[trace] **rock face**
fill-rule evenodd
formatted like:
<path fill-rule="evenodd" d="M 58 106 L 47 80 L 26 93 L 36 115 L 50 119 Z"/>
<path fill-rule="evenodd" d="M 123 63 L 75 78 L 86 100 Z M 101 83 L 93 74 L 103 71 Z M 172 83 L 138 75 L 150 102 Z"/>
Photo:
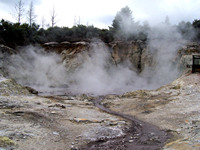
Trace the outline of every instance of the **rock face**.
<path fill-rule="evenodd" d="M 151 58 L 149 54 L 147 54 L 146 47 L 146 43 L 142 41 L 117 41 L 104 45 L 111 55 L 110 56 L 111 63 L 113 63 L 116 65 L 123 63 L 131 64 L 132 69 L 136 70 L 139 72 L 141 72 L 147 64 L 151 64 L 151 62 L 152 56 Z M 81 54 L 85 55 L 87 53 L 83 53 L 86 51 L 90 51 L 92 46 L 90 42 L 77 42 L 73 43 L 67 42 L 63 42 L 59 44 L 54 42 L 49 42 L 51 43 L 46 43 L 42 46 L 48 51 L 54 51 L 57 53 L 61 54 L 61 56 L 64 62 L 69 68 L 73 68 L 73 69 L 77 67 L 82 63 L 80 59 L 77 57 L 81 55 Z M 89 56 L 82 56 L 85 57 L 81 59 L 87 60 L 87 57 L 91 57 Z M 102 43 L 100 42 L 94 42 L 97 44 L 102 45 Z"/>
<path fill-rule="evenodd" d="M 27 88 L 24 87 L 16 83 L 17 82 L 13 79 L 7 79 L 3 77 L 0 76 L 0 94 L 3 95 L 22 95 L 20 94 L 26 95 L 30 95 L 30 93 Z"/>
<path fill-rule="evenodd" d="M 198 43 L 193 42 L 191 43 L 190 43 L 182 48 L 183 49 L 180 49 L 178 53 L 179 53 L 181 60 L 180 58 L 180 63 L 184 70 L 187 68 L 187 65 L 192 65 L 192 55 L 199 55 L 200 53 L 200 44 Z"/>
<path fill-rule="evenodd" d="M 200 44 L 196 42 L 192 42 L 190 43 L 189 43 L 181 49 L 180 48 L 179 52 L 181 55 L 186 55 L 199 54 L 200 52 Z"/>
<path fill-rule="evenodd" d="M 89 50 L 89 43 L 87 42 L 79 42 L 71 43 L 66 41 L 59 44 L 55 42 L 51 42 L 43 44 L 43 48 L 44 47 L 46 51 L 55 52 L 61 55 L 64 65 L 69 69 L 67 70 L 72 71 L 76 69 L 81 64 L 81 60 L 77 56 L 84 52 Z"/>
<path fill-rule="evenodd" d="M 143 70 L 144 66 L 148 59 L 147 60 L 146 49 L 146 43 L 142 41 L 118 41 L 108 44 L 111 46 L 112 52 L 112 56 L 116 64 L 121 64 L 119 63 L 127 62 L 127 61 L 131 63 L 134 67 L 135 68 L 140 72 Z"/>
<path fill-rule="evenodd" d="M 9 63 L 8 58 L 12 55 L 17 53 L 17 51 L 4 45 L 0 45 L 0 73 L 1 75 L 5 75 L 8 74 L 4 71 L 7 70 L 5 68 L 5 64 L 8 64 Z"/>
<path fill-rule="evenodd" d="M 130 64 L 131 69 L 132 69 L 138 72 L 142 72 L 146 67 L 151 67 L 155 65 L 157 63 L 153 61 L 153 53 L 150 52 L 152 51 L 147 50 L 147 43 L 143 41 L 138 40 L 136 41 L 115 41 L 105 45 L 107 49 L 110 53 L 111 61 L 116 65 L 126 63 L 127 65 Z M 83 58 L 81 59 L 87 60 L 87 57 L 91 57 L 89 56 L 85 56 L 85 51 L 90 51 L 91 47 L 91 42 L 78 42 L 72 43 L 65 41 L 67 42 L 57 43 L 54 42 L 46 43 L 42 46 L 48 51 L 54 51 L 60 54 L 65 64 L 70 68 L 76 68 L 80 64 L 83 62 L 77 57 L 83 54 L 84 54 Z M 180 62 L 179 63 L 181 67 L 184 71 L 187 67 L 187 65 L 191 65 L 192 61 L 192 55 L 200 53 L 200 44 L 198 43 L 192 42 L 183 47 L 179 50 L 176 58 L 175 59 Z"/>
<path fill-rule="evenodd" d="M 68 54 L 72 53 L 72 54 L 81 52 L 82 51 L 88 49 L 89 43 L 87 42 L 83 42 L 85 41 L 79 42 L 71 43 L 67 41 L 59 43 L 55 42 L 51 42 L 43 44 L 43 47 L 48 51 L 55 51 L 57 53 L 61 53 L 65 50 L 69 51 Z"/>

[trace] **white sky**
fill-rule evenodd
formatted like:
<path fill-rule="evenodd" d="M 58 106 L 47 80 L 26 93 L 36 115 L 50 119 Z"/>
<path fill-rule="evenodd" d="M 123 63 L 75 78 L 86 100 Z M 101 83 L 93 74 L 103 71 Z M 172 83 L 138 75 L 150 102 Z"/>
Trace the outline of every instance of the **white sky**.
<path fill-rule="evenodd" d="M 133 13 L 134 20 L 142 22 L 147 21 L 151 24 L 156 24 L 164 21 L 167 15 L 168 16 L 172 24 L 176 24 L 181 21 L 189 21 L 191 22 L 195 19 L 200 19 L 200 0 L 32 0 L 34 4 L 35 10 L 37 17 L 37 24 L 42 24 L 42 17 L 44 17 L 46 24 L 50 24 L 50 15 L 53 8 L 55 6 L 57 16 L 56 21 L 58 26 L 64 26 L 73 27 L 75 18 L 78 23 L 80 17 L 80 23 L 86 25 L 93 25 L 100 28 L 106 28 L 111 25 L 114 18 L 117 12 L 122 8 L 126 6 L 129 6 Z M 12 15 L 15 11 L 15 4 L 19 0 L 0 0 L 0 19 L 6 19 L 13 22 L 17 20 L 13 18 Z M 23 0 L 25 6 L 27 9 L 31 0 Z M 24 22 L 26 21 L 26 17 L 24 17 Z"/>

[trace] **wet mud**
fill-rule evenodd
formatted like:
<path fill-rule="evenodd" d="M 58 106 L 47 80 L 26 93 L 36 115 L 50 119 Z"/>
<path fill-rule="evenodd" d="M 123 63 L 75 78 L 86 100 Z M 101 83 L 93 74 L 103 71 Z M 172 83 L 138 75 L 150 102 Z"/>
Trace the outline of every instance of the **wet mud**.
<path fill-rule="evenodd" d="M 148 123 L 141 121 L 136 118 L 132 116 L 113 111 L 107 108 L 102 104 L 101 103 L 104 98 L 104 96 L 103 96 L 92 99 L 93 103 L 93 104 L 100 109 L 105 112 L 125 119 L 131 122 L 131 127 L 127 127 L 124 131 L 125 134 L 123 136 L 111 139 L 102 138 L 97 141 L 94 141 L 89 143 L 85 146 L 79 149 L 84 150 L 113 150 L 158 150 L 162 148 L 165 144 L 167 140 L 171 138 L 172 136 L 169 132 L 161 130 L 158 127 Z"/>

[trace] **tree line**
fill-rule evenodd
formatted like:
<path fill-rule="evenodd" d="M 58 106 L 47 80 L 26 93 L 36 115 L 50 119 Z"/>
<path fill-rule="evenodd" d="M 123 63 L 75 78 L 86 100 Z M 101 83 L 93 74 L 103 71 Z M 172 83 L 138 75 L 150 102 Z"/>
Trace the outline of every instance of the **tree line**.
<path fill-rule="evenodd" d="M 16 8 L 19 12 L 18 16 L 17 23 L 10 22 L 3 19 L 0 22 L 0 43 L 14 48 L 17 46 L 22 46 L 26 45 L 39 43 L 40 44 L 48 42 L 59 42 L 68 41 L 72 42 L 84 40 L 89 40 L 93 38 L 99 38 L 103 41 L 107 43 L 116 40 L 142 40 L 144 41 L 148 39 L 148 34 L 151 29 L 150 25 L 146 22 L 141 25 L 139 22 L 135 22 L 133 17 L 132 12 L 128 6 L 124 7 L 118 12 L 113 20 L 112 25 L 107 29 L 100 29 L 93 26 L 88 26 L 79 24 L 72 27 L 71 28 L 67 27 L 61 27 L 55 26 L 55 18 L 56 16 L 55 9 L 52 13 L 52 26 L 46 29 L 38 25 L 34 22 L 35 16 L 33 9 L 33 5 L 31 2 L 28 14 L 29 23 L 20 23 L 21 18 L 20 13 L 21 8 L 20 3 Z M 200 20 L 195 20 L 191 23 L 182 21 L 179 24 L 175 26 L 185 39 L 192 39 L 193 41 L 200 40 Z M 169 18 L 167 17 L 164 23 L 169 24 Z"/>

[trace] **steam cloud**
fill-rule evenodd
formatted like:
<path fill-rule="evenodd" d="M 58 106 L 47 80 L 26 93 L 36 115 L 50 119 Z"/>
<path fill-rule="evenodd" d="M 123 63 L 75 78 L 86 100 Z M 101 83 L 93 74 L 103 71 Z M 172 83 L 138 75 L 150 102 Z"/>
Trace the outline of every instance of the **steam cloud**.
<path fill-rule="evenodd" d="M 150 79 L 150 87 L 155 88 L 159 88 L 158 87 L 163 85 L 169 83 L 181 75 L 182 71 L 180 68 L 178 52 L 178 50 L 182 47 L 188 42 L 184 40 L 181 35 L 174 26 L 167 24 L 162 23 L 155 27 L 150 30 L 149 34 L 147 46 L 147 50 L 153 57 L 154 67 L 152 68 L 146 68 L 143 72 L 144 76 L 145 76 Z"/>
<path fill-rule="evenodd" d="M 153 67 L 146 66 L 141 74 L 139 74 L 134 71 L 127 65 L 116 65 L 112 62 L 109 48 L 105 46 L 103 42 L 97 42 L 91 43 L 91 50 L 79 54 L 78 59 L 84 62 L 73 72 L 68 72 L 66 67 L 63 64 L 60 56 L 54 53 L 46 52 L 41 48 L 31 46 L 23 48 L 18 55 L 13 56 L 10 60 L 11 63 L 8 67 L 9 73 L 11 77 L 16 79 L 21 84 L 33 87 L 42 92 L 57 92 L 60 90 L 63 94 L 68 92 L 76 94 L 86 93 L 98 95 L 103 94 L 117 94 L 139 89 L 155 89 L 176 79 L 180 74 L 176 60 L 177 56 L 177 51 L 185 41 L 183 41 L 179 33 L 171 26 L 165 24 L 161 24 L 150 31 L 147 43 L 147 52 L 153 56 Z M 83 58 L 85 55 L 90 56 L 85 59 Z"/>
<path fill-rule="evenodd" d="M 17 55 L 14 55 L 10 58 L 10 62 L 8 68 L 9 75 L 13 78 L 19 83 L 26 86 L 30 86 L 40 91 L 49 91 L 51 86 L 52 87 L 57 87 L 63 85 L 63 83 L 66 83 L 66 69 L 62 63 L 60 56 L 54 53 L 48 53 L 44 51 L 44 49 L 38 47 L 28 46 L 29 47 L 25 47 L 22 49 L 20 51 Z"/>

